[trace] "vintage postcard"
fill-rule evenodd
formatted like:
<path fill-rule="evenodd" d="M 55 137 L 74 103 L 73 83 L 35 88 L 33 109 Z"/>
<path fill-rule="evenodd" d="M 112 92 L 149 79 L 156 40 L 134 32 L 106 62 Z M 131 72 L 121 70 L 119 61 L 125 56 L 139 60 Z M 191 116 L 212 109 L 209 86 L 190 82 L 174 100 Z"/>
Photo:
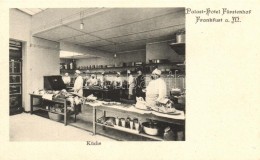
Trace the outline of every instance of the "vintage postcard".
<path fill-rule="evenodd" d="M 1 123 L 0 139 L 2 146 L 0 152 L 0 159 L 137 159 L 260 159 L 259 144 L 260 137 L 259 122 L 259 107 L 260 75 L 258 71 L 260 58 L 258 41 L 259 7 L 259 1 L 225 1 L 213 2 L 209 1 L 177 2 L 166 1 L 158 2 L 140 1 L 136 3 L 131 1 L 102 1 L 98 3 L 89 1 L 55 1 L 23 2 L 18 1 L 0 2 L 1 12 L 1 65 L 3 69 L 1 79 L 3 90 L 1 94 Z"/>

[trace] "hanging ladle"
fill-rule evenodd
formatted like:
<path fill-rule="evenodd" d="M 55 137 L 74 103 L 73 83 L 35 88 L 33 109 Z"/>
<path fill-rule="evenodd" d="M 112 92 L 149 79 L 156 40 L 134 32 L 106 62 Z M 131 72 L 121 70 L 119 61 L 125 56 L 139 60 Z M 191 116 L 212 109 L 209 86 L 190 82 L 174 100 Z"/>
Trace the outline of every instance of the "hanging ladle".
<path fill-rule="evenodd" d="M 171 91 L 172 94 L 180 94 L 181 90 L 178 88 L 177 87 L 177 74 L 178 70 L 175 70 L 174 83 L 174 87 Z"/>
<path fill-rule="evenodd" d="M 174 88 L 176 88 L 177 75 L 176 72 L 177 74 L 178 70 L 175 70 L 175 74 L 174 78 L 175 78 L 174 84 Z"/>

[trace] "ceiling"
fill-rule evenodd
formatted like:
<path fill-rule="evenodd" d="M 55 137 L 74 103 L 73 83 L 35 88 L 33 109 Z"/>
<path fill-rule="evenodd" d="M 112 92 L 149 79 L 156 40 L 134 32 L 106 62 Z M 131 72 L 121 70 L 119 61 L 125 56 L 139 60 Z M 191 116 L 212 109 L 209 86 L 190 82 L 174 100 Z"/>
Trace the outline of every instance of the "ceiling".
<path fill-rule="evenodd" d="M 185 8 L 112 8 L 106 11 L 82 18 L 82 15 L 76 20 L 66 23 L 61 23 L 60 25 L 34 33 L 33 36 L 49 40 L 60 42 L 68 42 L 79 45 L 85 46 L 92 49 L 113 53 L 123 53 L 128 51 L 145 49 L 147 43 L 150 43 L 164 41 L 170 41 L 175 39 L 175 33 L 180 29 L 185 28 Z M 80 25 L 83 21 L 84 25 L 84 29 L 80 29 Z"/>
<path fill-rule="evenodd" d="M 20 10 L 32 16 L 43 11 L 47 9 L 48 8 L 17 8 Z"/>

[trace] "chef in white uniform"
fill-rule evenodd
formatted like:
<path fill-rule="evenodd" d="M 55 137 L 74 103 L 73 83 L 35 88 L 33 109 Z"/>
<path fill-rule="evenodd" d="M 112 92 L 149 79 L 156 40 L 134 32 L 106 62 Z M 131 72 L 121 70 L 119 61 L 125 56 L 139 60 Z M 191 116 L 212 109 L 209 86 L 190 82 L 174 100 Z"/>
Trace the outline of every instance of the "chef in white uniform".
<path fill-rule="evenodd" d="M 132 75 L 130 70 L 127 70 L 128 75 L 129 74 L 128 78 L 128 82 L 129 88 L 128 86 L 129 92 L 128 99 L 132 99 L 134 87 L 135 87 L 135 83 L 133 75 Z"/>
<path fill-rule="evenodd" d="M 64 84 L 68 87 L 69 87 L 71 80 L 71 79 L 68 73 L 65 73 L 65 76 L 62 77 Z"/>
<path fill-rule="evenodd" d="M 101 86 L 106 86 L 107 76 L 107 74 L 106 76 L 104 71 L 102 74 L 102 77 L 100 78 Z"/>
<path fill-rule="evenodd" d="M 75 80 L 73 89 L 75 93 L 76 92 L 79 96 L 83 96 L 83 79 L 81 75 L 79 74 L 82 73 L 78 70 L 75 71 L 76 80 Z"/>
<path fill-rule="evenodd" d="M 122 85 L 122 78 L 120 76 L 120 72 L 117 72 L 117 74 L 114 80 L 114 83 L 115 87 L 120 87 L 121 89 Z"/>
<path fill-rule="evenodd" d="M 96 79 L 94 74 L 92 74 L 90 79 L 87 80 L 88 87 L 89 86 L 93 86 L 98 84 L 97 79 Z"/>
<path fill-rule="evenodd" d="M 149 83 L 146 89 L 146 105 L 149 107 L 156 107 L 157 102 L 161 100 L 159 99 L 165 98 L 167 94 L 166 85 L 165 81 L 159 76 L 161 76 L 161 72 L 160 70 L 156 68 L 152 73 L 152 79 Z"/>

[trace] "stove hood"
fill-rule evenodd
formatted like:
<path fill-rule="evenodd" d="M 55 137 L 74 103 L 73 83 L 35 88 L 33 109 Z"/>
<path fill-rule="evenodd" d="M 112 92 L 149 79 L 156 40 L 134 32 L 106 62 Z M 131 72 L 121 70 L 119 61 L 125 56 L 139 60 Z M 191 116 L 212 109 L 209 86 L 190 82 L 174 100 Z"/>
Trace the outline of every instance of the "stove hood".
<path fill-rule="evenodd" d="M 178 54 L 181 55 L 185 55 L 185 43 L 171 43 L 169 44 L 172 49 Z"/>
<path fill-rule="evenodd" d="M 59 90 L 66 89 L 66 85 L 64 83 L 62 79 L 62 76 L 58 75 L 53 75 L 55 76 L 44 76 L 44 89 L 47 90 Z"/>

